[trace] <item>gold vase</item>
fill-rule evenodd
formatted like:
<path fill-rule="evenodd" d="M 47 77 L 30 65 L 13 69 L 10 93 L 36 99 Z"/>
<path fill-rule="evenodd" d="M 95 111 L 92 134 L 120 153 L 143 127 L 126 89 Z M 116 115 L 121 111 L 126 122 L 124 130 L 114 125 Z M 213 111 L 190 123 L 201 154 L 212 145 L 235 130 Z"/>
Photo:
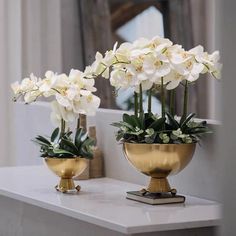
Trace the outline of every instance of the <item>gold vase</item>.
<path fill-rule="evenodd" d="M 65 193 L 74 190 L 80 191 L 80 186 L 75 186 L 74 182 L 72 178 L 79 175 L 84 171 L 87 166 L 87 163 L 85 158 L 75 157 L 77 158 L 56 158 L 46 157 L 48 158 L 44 158 L 44 160 L 49 169 L 54 173 L 61 178 L 59 184 L 55 186 L 56 190 Z"/>
<path fill-rule="evenodd" d="M 167 176 L 176 174 L 186 167 L 191 160 L 193 156 L 195 149 L 196 145 L 195 143 L 191 144 L 147 144 L 127 143 L 123 143 L 123 149 L 125 156 L 130 163 L 139 171 L 144 174 L 151 177 L 151 179 L 147 188 L 142 190 L 144 194 L 145 192 L 155 193 L 167 193 L 169 192 L 175 195 L 177 191 L 171 188 L 167 179 Z"/>

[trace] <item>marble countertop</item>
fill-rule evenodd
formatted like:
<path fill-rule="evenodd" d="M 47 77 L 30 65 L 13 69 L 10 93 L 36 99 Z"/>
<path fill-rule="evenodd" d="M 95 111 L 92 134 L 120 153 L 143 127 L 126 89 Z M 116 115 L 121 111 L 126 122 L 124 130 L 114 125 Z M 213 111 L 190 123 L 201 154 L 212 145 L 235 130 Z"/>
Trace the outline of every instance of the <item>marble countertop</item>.
<path fill-rule="evenodd" d="M 6 167 L 0 168 L 0 195 L 4 196 L 53 211 L 62 214 L 93 224 L 113 230 L 128 234 L 151 232 L 202 227 L 215 226 L 219 224 L 220 218 L 220 205 L 215 202 L 189 196 L 186 196 L 186 200 L 185 204 L 176 204 L 170 205 L 152 206 L 126 199 L 126 191 L 138 190 L 144 187 L 137 185 L 108 178 L 104 178 L 78 181 L 78 183 L 81 187 L 81 191 L 77 194 L 72 195 L 59 193 L 53 188 L 58 182 L 59 178 L 55 176 L 44 166 L 29 166 L 27 167 Z"/>

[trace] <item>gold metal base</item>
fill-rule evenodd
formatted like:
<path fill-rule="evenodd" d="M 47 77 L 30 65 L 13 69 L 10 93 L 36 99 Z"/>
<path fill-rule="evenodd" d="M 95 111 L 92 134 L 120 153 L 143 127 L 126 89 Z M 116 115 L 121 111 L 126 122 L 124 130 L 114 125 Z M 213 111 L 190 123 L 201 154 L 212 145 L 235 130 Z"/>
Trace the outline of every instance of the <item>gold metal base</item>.
<path fill-rule="evenodd" d="M 143 196 L 144 195 L 148 193 L 154 193 L 152 194 L 161 193 L 159 194 L 166 193 L 171 193 L 171 195 L 175 196 L 177 194 L 177 190 L 175 189 L 171 189 L 167 178 L 153 178 L 153 176 L 150 180 L 149 184 L 147 188 L 148 189 L 144 189 L 140 190 L 140 192 Z"/>
<path fill-rule="evenodd" d="M 78 184 L 78 186 L 75 186 L 74 181 L 71 179 L 69 179 L 61 178 L 59 185 L 57 185 L 55 186 L 56 190 L 61 192 L 64 193 L 65 193 L 75 190 L 78 192 L 79 192 L 81 188 Z"/>
<path fill-rule="evenodd" d="M 196 145 L 195 143 L 189 144 L 153 144 L 131 143 L 124 143 L 123 148 L 124 153 L 126 158 L 137 170 L 146 175 L 151 177 L 150 183 L 146 189 L 140 190 L 140 193 L 144 195 L 150 193 L 161 195 L 172 194 L 170 195 L 175 196 L 177 192 L 176 189 L 171 189 L 171 188 L 167 179 L 168 175 L 174 175 L 178 173 L 185 168 L 192 158 L 195 150 Z"/>
<path fill-rule="evenodd" d="M 75 186 L 74 182 L 72 178 L 79 175 L 84 171 L 87 166 L 88 162 L 85 158 L 78 157 L 74 158 L 57 158 L 47 157 L 49 158 L 44 158 L 44 160 L 49 169 L 61 178 L 59 183 L 56 187 L 55 185 L 56 190 L 61 192 L 63 193 L 72 192 L 76 192 L 80 191 L 80 186 Z"/>
<path fill-rule="evenodd" d="M 159 193 L 170 192 L 171 190 L 169 183 L 167 179 L 168 178 L 157 178 L 151 177 L 151 179 L 147 188 L 147 191 L 151 193 Z"/>

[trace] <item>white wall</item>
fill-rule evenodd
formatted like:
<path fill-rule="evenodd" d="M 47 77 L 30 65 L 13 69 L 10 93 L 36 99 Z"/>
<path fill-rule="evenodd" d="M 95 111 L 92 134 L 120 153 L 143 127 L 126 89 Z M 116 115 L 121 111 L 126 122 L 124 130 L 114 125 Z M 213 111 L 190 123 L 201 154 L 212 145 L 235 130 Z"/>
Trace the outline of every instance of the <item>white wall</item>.
<path fill-rule="evenodd" d="M 236 95 L 235 91 L 236 85 L 235 61 L 236 49 L 235 43 L 236 35 L 236 30 L 235 26 L 236 22 L 236 13 L 235 15 L 236 4 L 236 0 L 226 0 L 228 1 L 217 0 L 217 12 L 219 15 L 219 19 L 217 23 L 217 41 L 221 48 L 223 64 L 222 103 L 222 108 L 223 124 L 219 138 L 218 154 L 220 161 L 219 165 L 217 168 L 219 173 L 222 173 L 223 177 L 220 183 L 221 195 L 224 204 L 222 230 L 221 235 L 226 236 L 234 236 L 236 231 L 235 217 L 236 207 L 236 182 L 235 178 L 236 162 L 236 153 L 235 149 L 236 145 L 236 140 L 235 136 L 236 128 L 236 107 L 235 103 L 236 99 Z"/>

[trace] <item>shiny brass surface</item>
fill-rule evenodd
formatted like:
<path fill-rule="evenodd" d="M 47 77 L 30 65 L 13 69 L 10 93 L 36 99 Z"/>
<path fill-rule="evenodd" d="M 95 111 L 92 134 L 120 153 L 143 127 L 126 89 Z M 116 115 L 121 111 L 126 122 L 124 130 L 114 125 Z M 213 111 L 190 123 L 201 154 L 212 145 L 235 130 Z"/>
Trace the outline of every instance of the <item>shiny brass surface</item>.
<path fill-rule="evenodd" d="M 171 189 L 167 179 L 167 176 L 176 174 L 186 167 L 191 160 L 193 156 L 195 149 L 196 145 L 195 143 L 191 144 L 145 144 L 127 143 L 123 143 L 123 150 L 126 158 L 136 169 L 142 173 L 151 177 L 151 180 L 147 189 L 148 192 L 157 193 L 167 192 L 176 193 L 176 189 Z"/>
<path fill-rule="evenodd" d="M 71 177 L 77 176 L 83 172 L 87 166 L 87 164 L 86 159 L 78 157 L 74 158 L 52 158 L 46 157 L 48 158 L 44 158 L 44 161 L 50 170 L 54 173 L 61 178 L 60 182 L 55 188 L 59 191 L 64 193 L 68 192 L 72 190 L 76 190 L 78 191 L 80 190 L 80 186 L 75 186 L 74 182 Z"/>

